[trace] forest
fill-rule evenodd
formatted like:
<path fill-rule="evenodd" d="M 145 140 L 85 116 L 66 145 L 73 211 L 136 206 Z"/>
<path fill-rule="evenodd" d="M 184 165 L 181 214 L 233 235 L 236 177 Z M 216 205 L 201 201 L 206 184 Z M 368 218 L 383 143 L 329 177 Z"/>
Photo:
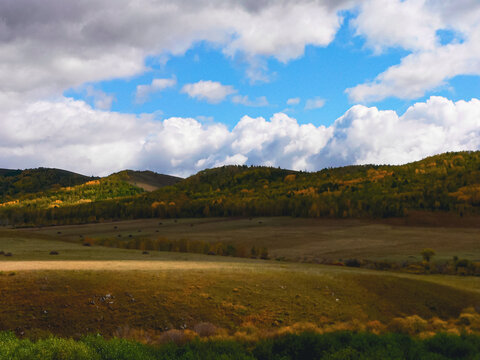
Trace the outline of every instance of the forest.
<path fill-rule="evenodd" d="M 204 170 L 173 185 L 149 192 L 127 183 L 119 177 L 92 180 L 77 186 L 63 187 L 60 183 L 49 190 L 29 194 L 25 191 L 17 191 L 21 196 L 10 195 L 9 201 L 0 204 L 0 223 L 21 226 L 71 224 L 95 222 L 99 221 L 144 218 L 210 217 L 237 216 L 241 217 L 264 216 L 322 217 L 343 218 L 382 218 L 407 216 L 410 211 L 446 212 L 460 216 L 478 214 L 480 207 L 480 151 L 447 153 L 399 166 L 379 165 L 363 165 L 329 168 L 316 172 L 295 171 L 263 166 L 227 166 Z"/>

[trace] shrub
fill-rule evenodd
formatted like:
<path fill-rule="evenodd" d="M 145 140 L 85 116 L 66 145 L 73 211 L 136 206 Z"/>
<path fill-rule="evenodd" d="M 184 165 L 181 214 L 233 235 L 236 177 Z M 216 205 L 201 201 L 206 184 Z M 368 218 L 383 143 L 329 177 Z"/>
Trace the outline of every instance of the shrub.
<path fill-rule="evenodd" d="M 182 331 L 174 329 L 170 329 L 172 330 L 165 331 L 160 337 L 160 342 L 163 343 L 173 343 L 178 345 L 183 344 L 187 341 L 186 337 Z"/>
<path fill-rule="evenodd" d="M 201 322 L 203 323 L 196 324 L 193 329 L 200 337 L 207 337 L 215 335 L 217 332 L 217 327 L 214 325 L 208 322 Z"/>
<path fill-rule="evenodd" d="M 426 350 L 431 353 L 442 355 L 446 358 L 455 359 L 460 359 L 473 358 L 473 356 L 477 355 L 480 350 L 480 343 L 478 339 L 479 338 L 454 336 L 443 334 L 439 334 L 427 340 L 426 339 L 424 345 Z"/>
<path fill-rule="evenodd" d="M 417 315 L 413 315 L 403 318 L 394 318 L 388 326 L 388 330 L 394 332 L 403 334 L 416 335 L 422 332 L 427 330 L 428 322 Z"/>

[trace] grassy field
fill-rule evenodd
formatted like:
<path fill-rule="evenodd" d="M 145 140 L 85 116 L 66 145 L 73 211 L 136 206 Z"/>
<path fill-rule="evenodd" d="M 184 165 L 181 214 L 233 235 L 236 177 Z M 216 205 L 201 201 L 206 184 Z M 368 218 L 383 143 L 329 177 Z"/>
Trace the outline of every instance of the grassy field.
<path fill-rule="evenodd" d="M 310 322 L 326 328 L 340 323 L 356 321 L 363 323 L 375 320 L 387 323 L 396 317 L 418 315 L 426 319 L 437 317 L 448 319 L 457 318 L 464 308 L 480 306 L 480 279 L 476 277 L 438 276 L 414 275 L 321 265 L 257 260 L 179 253 L 150 252 L 144 256 L 140 251 L 81 246 L 80 241 L 61 241 L 75 236 L 80 228 L 64 227 L 37 231 L 4 230 L 0 234 L 0 250 L 12 252 L 12 257 L 0 257 L 0 294 L 2 301 L 0 312 L 0 330 L 14 330 L 19 334 L 32 335 L 48 331 L 61 336 L 79 336 L 86 333 L 97 332 L 110 336 L 120 329 L 127 327 L 157 331 L 190 328 L 201 322 L 209 322 L 230 331 L 252 326 L 263 329 L 274 329 L 302 322 Z M 142 222 L 90 225 L 83 228 L 83 236 L 118 225 L 118 230 L 128 232 L 142 224 L 142 232 L 148 232 L 148 223 Z M 175 223 L 164 223 L 163 229 L 188 229 L 193 222 Z M 204 224 L 197 221 L 192 228 L 207 226 L 233 226 L 227 222 Z M 264 219 L 262 225 L 256 220 L 251 226 L 273 227 Z M 59 255 L 48 255 L 54 249 Z M 341 231 L 333 225 L 331 231 Z M 280 222 L 286 219 L 270 219 Z M 55 232 L 50 235 L 43 232 Z"/>
<path fill-rule="evenodd" d="M 421 261 L 420 251 L 425 248 L 432 248 L 437 252 L 436 259 L 451 259 L 454 255 L 474 261 L 480 261 L 480 225 L 472 227 L 406 226 L 384 221 L 321 219 L 305 219 L 282 217 L 278 218 L 233 219 L 224 218 L 216 219 L 164 219 L 160 220 L 152 219 L 70 226 L 51 227 L 23 230 L 27 233 L 47 235 L 62 240 L 79 241 L 86 237 L 96 238 L 109 237 L 120 239 L 165 237 L 169 239 L 184 239 L 243 244 L 247 246 L 264 246 L 268 248 L 271 257 L 299 261 L 312 261 L 335 260 L 353 258 L 375 260 L 384 259 L 392 261 Z"/>

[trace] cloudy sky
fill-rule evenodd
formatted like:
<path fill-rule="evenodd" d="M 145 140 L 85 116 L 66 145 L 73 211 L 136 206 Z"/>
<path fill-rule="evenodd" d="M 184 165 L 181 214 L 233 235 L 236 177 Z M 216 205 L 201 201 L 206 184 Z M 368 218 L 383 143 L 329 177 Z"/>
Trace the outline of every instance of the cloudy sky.
<path fill-rule="evenodd" d="M 0 168 L 58 167 L 90 175 L 104 175 L 123 169 L 148 169 L 163 173 L 187 176 L 202 169 L 227 164 L 254 164 L 313 171 L 332 166 L 372 163 L 404 163 L 442 152 L 480 149 L 480 1 L 476 0 L 147 0 L 0 0 Z"/>

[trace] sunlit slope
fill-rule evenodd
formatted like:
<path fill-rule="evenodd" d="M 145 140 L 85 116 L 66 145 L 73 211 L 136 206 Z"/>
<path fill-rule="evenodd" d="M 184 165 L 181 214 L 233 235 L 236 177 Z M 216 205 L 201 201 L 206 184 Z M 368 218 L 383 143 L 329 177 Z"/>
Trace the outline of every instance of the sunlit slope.
<path fill-rule="evenodd" d="M 110 335 L 119 328 L 127 326 L 145 329 L 191 328 L 196 324 L 206 321 L 228 329 L 235 329 L 249 323 L 262 328 L 275 328 L 301 322 L 327 325 L 342 322 L 378 320 L 386 324 L 397 316 L 419 315 L 426 319 L 437 316 L 444 319 L 457 318 L 462 310 L 480 303 L 480 283 L 476 277 L 463 278 L 444 276 L 421 276 L 326 266 L 187 254 L 154 252 L 144 254 L 140 251 L 81 246 L 81 244 L 55 241 L 22 232 L 3 232 L 0 241 L 2 250 L 12 252 L 14 256 L 0 260 L 0 286 L 2 293 L 0 329 L 20 328 L 25 331 L 36 329 L 48 330 L 61 335 L 73 336 L 78 333 L 97 332 Z M 59 255 L 48 255 L 52 251 L 57 251 Z M 110 300 L 104 301 L 108 293 Z"/>
<path fill-rule="evenodd" d="M 17 209 L 36 210 L 54 209 L 64 207 L 71 207 L 76 205 L 88 203 L 135 196 L 146 191 L 151 191 L 161 187 L 174 184 L 182 179 L 147 171 L 135 171 L 127 170 L 102 178 L 90 178 L 56 169 L 35 169 L 37 170 L 13 171 L 6 170 L 2 172 L 5 183 L 15 190 L 11 195 L 7 195 L 8 191 L 3 194 L 7 200 L 0 203 L 0 209 Z M 14 182 L 12 176 L 20 177 L 18 181 Z M 61 186 L 69 183 L 79 183 L 71 186 Z M 44 190 L 36 191 L 38 189 L 42 189 L 42 185 Z"/>

